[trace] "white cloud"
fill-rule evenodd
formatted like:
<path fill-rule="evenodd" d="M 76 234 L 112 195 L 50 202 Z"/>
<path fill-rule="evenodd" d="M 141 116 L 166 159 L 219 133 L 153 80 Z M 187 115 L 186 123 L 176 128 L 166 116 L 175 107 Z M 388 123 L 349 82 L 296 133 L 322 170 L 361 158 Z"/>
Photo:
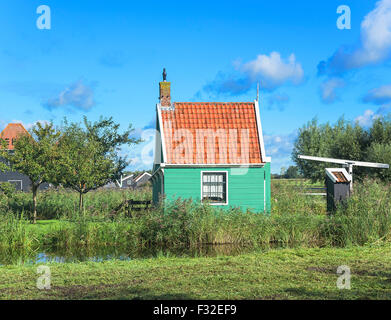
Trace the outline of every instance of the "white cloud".
<path fill-rule="evenodd" d="M 391 102 L 391 85 L 385 85 L 378 88 L 376 88 L 368 92 L 368 93 L 363 99 L 364 102 L 371 103 L 378 105 L 382 105 Z"/>
<path fill-rule="evenodd" d="M 290 155 L 282 157 L 275 158 L 277 157 L 275 157 L 273 158 L 271 164 L 271 169 L 272 173 L 276 173 L 279 174 L 281 173 L 281 169 L 283 168 L 287 169 L 289 166 L 294 165 L 295 165 L 293 161 L 292 160 Z"/>
<path fill-rule="evenodd" d="M 321 84 L 320 89 L 321 98 L 324 103 L 331 103 L 335 102 L 338 98 L 337 97 L 336 90 L 345 86 L 345 82 L 342 79 L 338 78 L 332 78 L 325 81 Z"/>
<path fill-rule="evenodd" d="M 58 97 L 50 99 L 44 104 L 44 107 L 51 110 L 61 107 L 70 107 L 81 110 L 85 111 L 89 110 L 96 104 L 94 100 L 94 95 L 92 87 L 84 84 L 82 80 L 80 80 L 70 85 L 59 94 Z"/>
<path fill-rule="evenodd" d="M 264 134 L 265 149 L 266 155 L 272 157 L 272 169 L 274 173 L 279 173 L 282 166 L 283 167 L 288 167 L 293 164 L 291 159 L 291 155 L 293 148 L 294 142 L 297 136 L 296 132 L 286 135 L 272 135 Z"/>
<path fill-rule="evenodd" d="M 380 117 L 386 117 L 390 114 L 391 110 L 391 103 L 387 104 L 385 104 L 381 106 L 375 111 L 371 110 L 372 109 L 365 110 L 364 114 L 359 116 L 355 118 L 355 121 L 358 121 L 359 124 L 364 127 L 368 127 L 372 125 L 372 122 L 376 119 Z"/>
<path fill-rule="evenodd" d="M 292 54 L 285 60 L 282 59 L 280 53 L 276 52 L 271 52 L 269 56 L 261 54 L 256 59 L 245 64 L 240 68 L 254 80 L 263 80 L 262 85 L 270 88 L 274 88 L 283 84 L 286 82 L 291 82 L 294 84 L 298 84 L 302 81 L 304 74 L 302 66 L 299 62 L 297 62 L 294 54 Z"/>
<path fill-rule="evenodd" d="M 375 118 L 379 116 L 372 110 L 369 109 L 365 111 L 364 114 L 359 116 L 355 118 L 355 121 L 359 123 L 361 126 L 365 127 L 369 127 L 372 123 Z"/>
<path fill-rule="evenodd" d="M 319 62 L 318 68 L 319 74 L 336 74 L 345 72 L 349 70 L 363 67 L 380 63 L 390 58 L 391 52 L 391 0 L 382 0 L 377 2 L 374 10 L 367 14 L 361 24 L 360 43 L 354 47 L 342 46 L 326 61 Z"/>
<path fill-rule="evenodd" d="M 391 47 L 391 0 L 383 0 L 376 3 L 376 8 L 367 15 L 361 25 L 361 34 L 362 48 L 356 51 L 353 55 L 353 65 L 361 66 L 366 64 L 375 63 L 382 61 L 389 56 Z"/>
<path fill-rule="evenodd" d="M 285 84 L 299 85 L 302 81 L 304 76 L 304 72 L 301 64 L 297 62 L 294 54 L 291 54 L 287 59 L 283 59 L 279 52 L 271 52 L 270 55 L 260 54 L 255 59 L 244 64 L 238 61 L 234 62 L 235 73 L 229 74 L 221 72 L 217 74 L 216 79 L 203 87 L 203 91 L 207 93 L 235 95 L 240 95 L 249 91 L 257 82 L 261 82 L 261 89 L 272 91 Z M 200 91 L 195 96 L 200 97 Z"/>

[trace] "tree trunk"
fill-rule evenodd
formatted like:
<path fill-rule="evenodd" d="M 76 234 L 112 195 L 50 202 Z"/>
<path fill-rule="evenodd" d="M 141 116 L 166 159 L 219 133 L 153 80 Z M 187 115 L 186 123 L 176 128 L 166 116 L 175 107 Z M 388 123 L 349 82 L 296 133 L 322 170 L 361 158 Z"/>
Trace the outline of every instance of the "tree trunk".
<path fill-rule="evenodd" d="M 34 185 L 32 186 L 33 200 L 33 224 L 36 224 L 37 212 L 37 194 L 38 186 Z"/>
<path fill-rule="evenodd" d="M 79 193 L 79 211 L 81 214 L 84 206 L 83 199 L 83 193 L 81 190 Z"/>

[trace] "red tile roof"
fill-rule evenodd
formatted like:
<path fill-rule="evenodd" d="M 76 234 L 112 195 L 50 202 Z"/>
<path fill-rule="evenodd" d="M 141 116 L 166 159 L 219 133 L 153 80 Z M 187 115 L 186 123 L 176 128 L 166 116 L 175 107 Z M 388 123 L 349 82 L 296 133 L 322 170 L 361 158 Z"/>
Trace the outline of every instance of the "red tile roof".
<path fill-rule="evenodd" d="M 26 134 L 29 134 L 22 124 L 18 123 L 11 123 L 7 125 L 7 126 L 0 134 L 0 138 L 5 140 L 8 139 L 8 148 L 6 149 L 13 150 L 14 148 L 14 141 L 18 136 Z"/>
<path fill-rule="evenodd" d="M 166 150 L 166 157 L 165 162 L 169 164 L 262 164 L 262 160 L 255 103 L 203 103 L 182 102 L 173 104 L 173 108 L 161 108 L 162 123 Z"/>
<path fill-rule="evenodd" d="M 333 171 L 332 173 L 336 178 L 338 183 L 346 183 L 350 181 L 345 177 L 345 176 L 343 172 L 341 172 Z"/>

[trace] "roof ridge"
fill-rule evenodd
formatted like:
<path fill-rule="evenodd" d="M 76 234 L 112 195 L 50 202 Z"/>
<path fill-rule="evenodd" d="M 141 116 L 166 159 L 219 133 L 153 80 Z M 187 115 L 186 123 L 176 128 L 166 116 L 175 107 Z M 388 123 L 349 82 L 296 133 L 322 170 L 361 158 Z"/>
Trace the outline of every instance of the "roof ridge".
<path fill-rule="evenodd" d="M 19 127 L 23 129 L 27 132 L 28 132 L 26 128 L 24 127 L 22 123 L 8 123 L 6 126 L 0 133 L 1 134 L 9 128 L 15 127 Z"/>

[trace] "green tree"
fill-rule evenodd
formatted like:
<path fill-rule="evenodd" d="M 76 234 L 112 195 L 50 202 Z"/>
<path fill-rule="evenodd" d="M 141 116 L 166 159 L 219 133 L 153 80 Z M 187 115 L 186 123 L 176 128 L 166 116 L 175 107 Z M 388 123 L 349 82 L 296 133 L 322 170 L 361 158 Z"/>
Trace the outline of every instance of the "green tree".
<path fill-rule="evenodd" d="M 1 148 L 0 153 L 0 157 L 6 160 L 9 167 L 7 170 L 13 170 L 25 174 L 31 181 L 31 185 L 33 201 L 33 218 L 32 222 L 36 224 L 37 212 L 37 195 L 39 186 L 43 183 L 53 181 L 57 167 L 58 154 L 56 153 L 57 145 L 60 134 L 55 128 L 52 123 L 47 123 L 43 125 L 39 122 L 30 130 L 30 134 L 20 135 L 14 143 L 14 150 L 10 151 L 5 148 Z"/>
<path fill-rule="evenodd" d="M 373 143 L 387 144 L 391 142 L 391 114 L 385 116 L 376 118 L 373 122 L 372 126 L 369 130 L 370 142 Z"/>
<path fill-rule="evenodd" d="M 289 166 L 285 173 L 284 178 L 289 179 L 296 179 L 300 177 L 299 171 L 297 166 Z"/>
<path fill-rule="evenodd" d="M 389 164 L 391 165 L 391 142 L 387 144 L 383 144 L 376 142 L 372 143 L 367 152 L 368 154 L 368 161 Z M 370 169 L 371 174 L 378 178 L 383 179 L 381 180 L 391 182 L 391 168 L 387 169 Z"/>
<path fill-rule="evenodd" d="M 299 159 L 297 155 L 304 155 L 363 161 L 383 162 L 387 163 L 388 145 L 391 140 L 391 116 L 377 118 L 371 127 L 367 129 L 360 126 L 358 122 L 354 123 L 347 121 L 342 117 L 332 126 L 328 123 L 319 125 L 316 118 L 302 127 L 299 131 L 299 135 L 295 142 L 292 154 L 292 159 L 297 165 L 300 171 L 306 178 L 310 178 L 314 181 L 322 181 L 325 175 L 324 170 L 326 167 L 335 166 L 335 164 L 304 160 Z M 375 171 L 364 167 L 354 167 L 354 178 L 360 180 L 369 173 Z M 384 172 L 376 174 L 386 180 L 387 174 Z"/>
<path fill-rule="evenodd" d="M 326 157 L 330 156 L 330 146 L 332 143 L 332 127 L 327 123 L 323 125 L 319 125 L 317 119 L 315 118 L 299 129 L 299 133 L 294 145 L 292 153 L 292 160 L 296 163 L 300 173 L 305 177 L 314 181 L 321 180 L 324 175 L 325 164 L 319 162 L 302 160 L 297 157 L 300 155 L 309 155 L 313 156 Z"/>
<path fill-rule="evenodd" d="M 65 120 L 63 128 L 63 134 L 61 138 L 59 146 L 61 157 L 60 161 L 61 167 L 58 173 L 60 178 L 61 184 L 65 187 L 71 188 L 79 193 L 79 208 L 80 212 L 83 210 L 84 204 L 83 198 L 85 194 L 119 178 L 129 163 L 125 157 L 120 156 L 119 152 L 121 146 L 126 145 L 130 146 L 139 143 L 139 139 L 132 138 L 131 134 L 133 130 L 131 126 L 122 134 L 118 133 L 119 125 L 114 123 L 112 118 L 102 119 L 94 123 L 89 122 L 84 116 L 84 127 L 78 123 L 69 123 Z"/>
<path fill-rule="evenodd" d="M 1 150 L 5 150 L 7 148 L 8 144 L 5 140 L 0 138 L 0 172 L 4 172 L 8 170 L 9 170 L 9 166 L 7 164 L 7 160 L 3 158 L 1 158 L 1 154 L 2 156 Z"/>

